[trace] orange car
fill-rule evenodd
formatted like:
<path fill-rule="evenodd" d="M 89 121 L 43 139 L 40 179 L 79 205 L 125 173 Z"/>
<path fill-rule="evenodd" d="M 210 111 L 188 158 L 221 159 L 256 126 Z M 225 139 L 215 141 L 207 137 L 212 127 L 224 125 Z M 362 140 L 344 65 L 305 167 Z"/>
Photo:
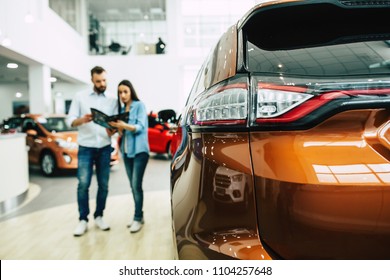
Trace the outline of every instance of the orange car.
<path fill-rule="evenodd" d="M 171 164 L 171 190 L 172 218 L 178 258 L 187 259 L 390 259 L 390 49 L 386 41 L 390 40 L 390 27 L 388 20 L 390 5 L 385 1 L 275 1 L 257 5 L 223 35 L 200 69 L 180 119 L 175 137 L 177 150 Z"/>
<path fill-rule="evenodd" d="M 66 115 L 61 115 L 28 114 L 10 118 L 5 121 L 5 125 L 9 129 L 14 129 L 27 134 L 26 141 L 29 148 L 28 157 L 29 163 L 39 165 L 43 174 L 47 176 L 53 176 L 58 170 L 77 169 L 77 154 L 78 150 L 77 137 L 77 129 L 68 127 L 65 121 Z M 119 159 L 118 146 L 114 137 L 112 143 L 111 165 L 118 163 Z"/>

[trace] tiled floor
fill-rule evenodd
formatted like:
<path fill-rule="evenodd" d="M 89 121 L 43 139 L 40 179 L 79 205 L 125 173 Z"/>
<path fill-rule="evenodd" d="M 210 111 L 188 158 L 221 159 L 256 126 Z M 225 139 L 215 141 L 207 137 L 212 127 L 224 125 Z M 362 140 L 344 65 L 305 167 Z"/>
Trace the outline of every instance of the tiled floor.
<path fill-rule="evenodd" d="M 76 192 L 77 180 L 73 172 L 50 178 L 45 178 L 34 168 L 30 168 L 30 180 L 31 184 L 29 201 L 18 208 L 0 217 L 0 259 L 7 259 L 20 260 L 24 259 L 57 260 L 77 260 L 81 259 L 110 260 L 136 259 L 141 260 L 170 259 L 174 257 L 172 238 L 170 211 L 169 182 L 169 161 L 163 156 L 151 156 L 144 178 L 144 189 L 145 195 L 144 202 L 145 224 L 141 232 L 130 234 L 125 225 L 132 216 L 134 205 L 127 177 L 122 163 L 112 168 L 110 182 L 110 189 L 105 214 L 105 220 L 112 226 L 110 231 L 102 232 L 94 226 L 93 221 L 90 221 L 88 232 L 80 237 L 73 237 L 72 233 L 78 221 L 78 214 L 76 200 Z M 94 199 L 96 192 L 96 182 L 94 177 L 91 187 L 90 198 L 91 213 L 94 209 Z"/>

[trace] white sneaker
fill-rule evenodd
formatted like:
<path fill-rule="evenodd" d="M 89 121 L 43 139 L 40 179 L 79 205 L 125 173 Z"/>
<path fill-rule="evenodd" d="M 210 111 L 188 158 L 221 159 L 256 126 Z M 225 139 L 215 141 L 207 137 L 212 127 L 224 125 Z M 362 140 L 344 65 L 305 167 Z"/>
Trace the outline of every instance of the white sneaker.
<path fill-rule="evenodd" d="M 134 221 L 132 218 L 127 225 L 128 229 L 129 228 L 133 225 L 132 224 Z M 142 218 L 141 223 L 142 224 L 144 224 L 144 218 Z"/>
<path fill-rule="evenodd" d="M 82 236 L 87 231 L 88 227 L 87 221 L 83 220 L 81 220 L 75 229 L 73 233 L 74 236 Z"/>
<path fill-rule="evenodd" d="M 110 226 L 104 222 L 103 218 L 100 216 L 99 216 L 95 218 L 95 225 L 103 231 L 106 231 L 110 229 Z"/>
<path fill-rule="evenodd" d="M 130 228 L 130 233 L 135 233 L 139 231 L 139 229 L 140 231 L 143 225 L 142 220 L 141 222 L 139 221 L 133 221 L 133 222 Z"/>

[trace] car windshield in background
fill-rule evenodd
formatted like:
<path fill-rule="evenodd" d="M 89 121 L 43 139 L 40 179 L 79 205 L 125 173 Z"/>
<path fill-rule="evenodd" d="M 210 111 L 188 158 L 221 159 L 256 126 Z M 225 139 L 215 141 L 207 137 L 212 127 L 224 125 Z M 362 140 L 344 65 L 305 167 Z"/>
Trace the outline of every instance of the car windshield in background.
<path fill-rule="evenodd" d="M 43 117 L 39 117 L 37 120 L 38 122 L 44 126 L 44 128 L 51 132 L 55 131 L 56 132 L 75 131 L 78 129 L 70 127 L 69 127 L 66 122 L 64 117 L 51 117 L 47 118 Z"/>

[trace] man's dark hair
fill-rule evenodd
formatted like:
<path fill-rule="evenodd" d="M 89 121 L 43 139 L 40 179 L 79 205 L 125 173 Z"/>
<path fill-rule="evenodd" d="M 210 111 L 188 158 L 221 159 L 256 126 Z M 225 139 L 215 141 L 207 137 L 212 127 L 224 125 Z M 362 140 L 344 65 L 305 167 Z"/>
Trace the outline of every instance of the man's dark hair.
<path fill-rule="evenodd" d="M 102 74 L 100 73 L 105 72 L 105 69 L 102 67 L 100 66 L 96 66 L 92 68 L 91 71 L 91 76 L 92 78 L 93 74 Z"/>

